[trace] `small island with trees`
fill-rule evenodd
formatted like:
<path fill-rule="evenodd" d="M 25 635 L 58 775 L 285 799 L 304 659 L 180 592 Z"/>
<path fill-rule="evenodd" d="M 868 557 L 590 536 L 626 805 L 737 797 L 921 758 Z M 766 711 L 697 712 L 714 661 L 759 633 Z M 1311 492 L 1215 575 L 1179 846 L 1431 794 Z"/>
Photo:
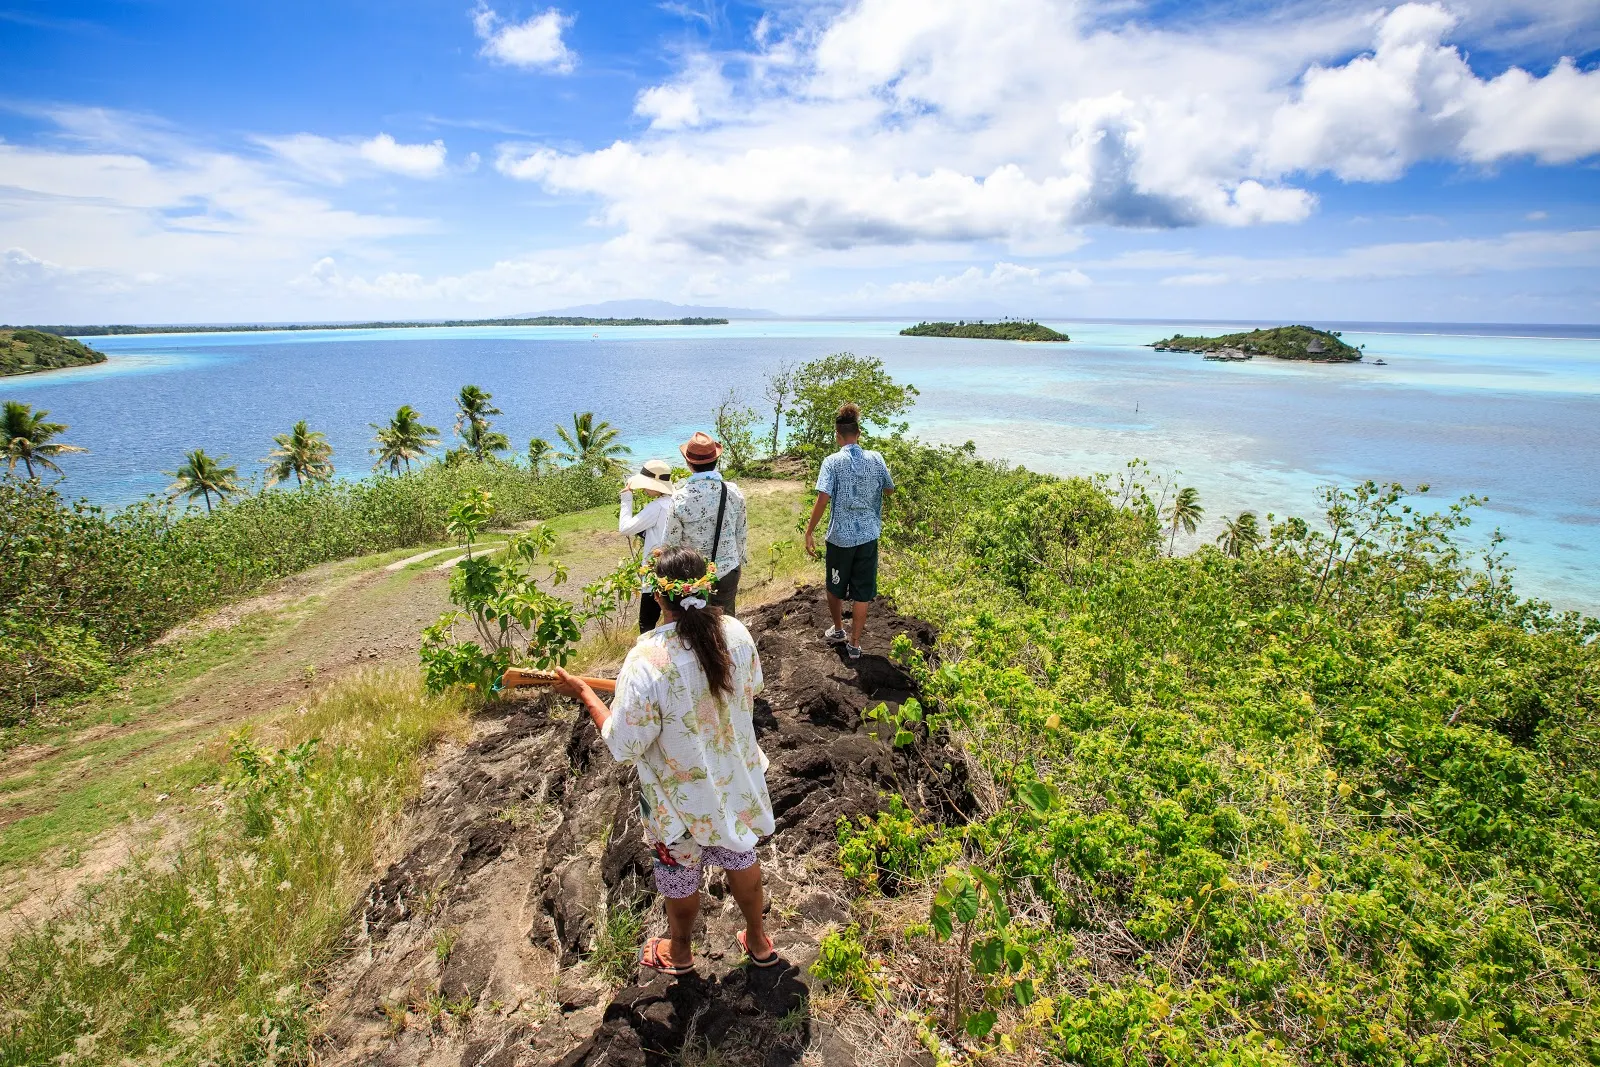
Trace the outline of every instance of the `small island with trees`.
<path fill-rule="evenodd" d="M 1156 342 L 1151 347 L 1159 351 L 1203 352 L 1205 359 L 1226 362 L 1246 361 L 1257 355 L 1265 355 L 1280 359 L 1330 363 L 1354 362 L 1362 359 L 1362 350 L 1342 342 L 1341 333 L 1325 331 L 1301 325 L 1292 325 L 1210 337 L 1175 335 L 1168 339 Z"/>
<path fill-rule="evenodd" d="M 102 353 L 78 341 L 38 330 L 0 328 L 0 376 L 11 376 L 65 368 L 83 366 L 105 362 L 107 357 Z"/>
<path fill-rule="evenodd" d="M 955 322 L 923 322 L 899 331 L 904 336 L 991 339 L 1016 341 L 1065 342 L 1070 340 L 1069 336 L 1044 326 L 1033 320 L 1004 320 L 994 323 L 961 321 Z"/>

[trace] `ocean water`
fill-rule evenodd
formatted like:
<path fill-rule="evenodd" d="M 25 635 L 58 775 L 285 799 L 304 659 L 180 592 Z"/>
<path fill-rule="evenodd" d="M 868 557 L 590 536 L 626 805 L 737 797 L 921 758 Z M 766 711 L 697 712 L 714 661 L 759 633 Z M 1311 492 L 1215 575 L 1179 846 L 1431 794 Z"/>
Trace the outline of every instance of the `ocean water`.
<path fill-rule="evenodd" d="M 900 322 L 750 321 L 719 327 L 479 328 L 130 336 L 91 339 L 111 360 L 97 367 L 0 380 L 0 398 L 25 400 L 71 426 L 66 438 L 91 452 L 64 458 L 65 491 L 111 505 L 162 490 L 189 448 L 227 455 L 245 473 L 260 471 L 272 437 L 302 417 L 329 436 L 341 475 L 365 474 L 373 424 L 409 402 L 450 438 L 455 390 L 469 381 L 491 391 L 504 414 L 496 422 L 519 449 L 577 411 L 591 410 L 619 427 L 638 458 L 674 456 L 673 444 L 707 423 L 718 398 L 732 387 L 758 408 L 762 375 L 774 365 L 844 351 L 881 357 L 896 377 L 921 389 L 912 429 L 927 440 L 976 443 L 982 453 L 1053 473 L 1117 472 L 1134 457 L 1200 491 L 1208 520 L 1192 543 L 1216 537 L 1222 516 L 1243 509 L 1310 515 L 1318 486 L 1374 479 L 1432 486 L 1425 500 L 1441 506 L 1469 493 L 1488 500 L 1475 512 L 1474 535 L 1502 530 L 1523 592 L 1600 614 L 1600 339 L 1504 326 L 1476 333 L 1425 327 L 1345 330 L 1345 341 L 1366 346 L 1367 362 L 1355 365 L 1296 364 L 1267 359 L 1226 365 L 1144 347 L 1174 331 L 1224 333 L 1225 327 L 1051 322 L 1074 337 L 1070 345 L 1052 345 L 899 337 Z"/>

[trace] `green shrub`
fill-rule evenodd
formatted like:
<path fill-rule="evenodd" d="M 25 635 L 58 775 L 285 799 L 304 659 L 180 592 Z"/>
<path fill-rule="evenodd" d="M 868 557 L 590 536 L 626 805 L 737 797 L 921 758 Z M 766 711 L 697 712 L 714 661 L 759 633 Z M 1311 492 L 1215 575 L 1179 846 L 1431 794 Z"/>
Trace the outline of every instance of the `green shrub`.
<path fill-rule="evenodd" d="M 950 988 L 972 989 L 971 1011 L 925 1002 L 947 1040 L 1044 1045 L 1049 1055 L 1079 1063 L 1600 1064 L 1600 1014 L 1592 964 L 1600 949 L 1600 623 L 1517 598 L 1503 569 L 1474 564 L 1457 541 L 1469 509 L 1421 510 L 1395 485 L 1325 491 L 1325 522 L 1276 521 L 1262 547 L 1234 559 L 1209 546 L 1179 559 L 1160 553 L 1146 495 L 1137 484 L 1047 479 L 901 441 L 892 459 L 909 513 L 889 523 L 894 597 L 942 630 L 938 665 L 897 648 L 920 682 L 928 728 L 952 730 L 1000 795 L 996 810 L 963 827 L 925 828 L 891 812 L 839 835 L 848 870 L 900 893 L 916 879 L 947 894 L 910 937 L 943 937 L 958 893 L 932 859 L 954 854 L 1002 888 L 1012 920 L 972 907 L 970 971 Z"/>
<path fill-rule="evenodd" d="M 805 364 L 792 373 L 793 400 L 788 412 L 788 445 L 791 450 L 816 459 L 833 450 L 835 439 L 834 420 L 838 408 L 847 401 L 860 405 L 863 433 L 888 435 L 905 432 L 906 425 L 898 421 L 915 402 L 918 391 L 914 386 L 897 384 L 884 369 L 882 361 L 875 357 L 862 357 L 849 353 L 838 353 Z"/>
<path fill-rule="evenodd" d="M 870 1000 L 876 995 L 875 970 L 860 937 L 859 928 L 853 925 L 843 930 L 827 934 L 821 941 L 818 958 L 811 968 L 811 974 L 826 985 L 844 989 L 863 999 Z"/>
<path fill-rule="evenodd" d="M 17 724 L 44 702 L 91 688 L 105 678 L 109 667 L 122 662 L 167 629 L 221 603 L 250 593 L 266 582 L 327 561 L 439 540 L 445 536 L 449 509 L 465 489 L 490 489 L 495 495 L 498 521 L 507 525 L 589 507 L 611 499 L 612 483 L 590 471 L 567 469 L 540 476 L 522 468 L 500 463 L 468 463 L 452 467 L 433 465 L 403 475 L 290 489 L 275 488 L 231 502 L 212 513 L 182 511 L 151 498 L 117 512 L 63 499 L 57 490 L 32 481 L 0 476 L 0 726 Z"/>

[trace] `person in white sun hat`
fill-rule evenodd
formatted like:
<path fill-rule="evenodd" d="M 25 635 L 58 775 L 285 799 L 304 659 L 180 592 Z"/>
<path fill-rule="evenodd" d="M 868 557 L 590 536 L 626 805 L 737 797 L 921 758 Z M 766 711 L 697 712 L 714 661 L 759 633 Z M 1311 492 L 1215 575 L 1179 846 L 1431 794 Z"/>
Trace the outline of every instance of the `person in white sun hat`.
<path fill-rule="evenodd" d="M 643 560 L 650 561 L 652 552 L 662 543 L 671 513 L 672 478 L 670 464 L 658 459 L 651 459 L 624 483 L 620 499 L 618 532 L 627 537 L 637 536 L 642 539 Z M 657 626 L 661 609 L 645 583 L 639 614 L 639 633 L 649 632 Z M 634 515 L 634 491 L 645 493 L 649 501 Z"/>

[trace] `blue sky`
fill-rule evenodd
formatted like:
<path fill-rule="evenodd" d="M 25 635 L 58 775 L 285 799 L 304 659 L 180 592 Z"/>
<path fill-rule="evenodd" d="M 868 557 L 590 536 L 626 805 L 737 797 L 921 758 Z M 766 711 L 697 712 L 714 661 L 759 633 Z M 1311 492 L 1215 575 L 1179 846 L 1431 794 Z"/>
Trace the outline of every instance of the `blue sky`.
<path fill-rule="evenodd" d="M 0 0 L 0 322 L 285 320 L 504 315 L 626 297 L 770 308 L 792 314 L 925 314 L 1541 322 L 1600 322 L 1600 5 L 1593 0 L 1480 0 L 1404 5 L 1013 0 L 779 0 L 771 5 L 703 3 L 215 2 Z"/>

